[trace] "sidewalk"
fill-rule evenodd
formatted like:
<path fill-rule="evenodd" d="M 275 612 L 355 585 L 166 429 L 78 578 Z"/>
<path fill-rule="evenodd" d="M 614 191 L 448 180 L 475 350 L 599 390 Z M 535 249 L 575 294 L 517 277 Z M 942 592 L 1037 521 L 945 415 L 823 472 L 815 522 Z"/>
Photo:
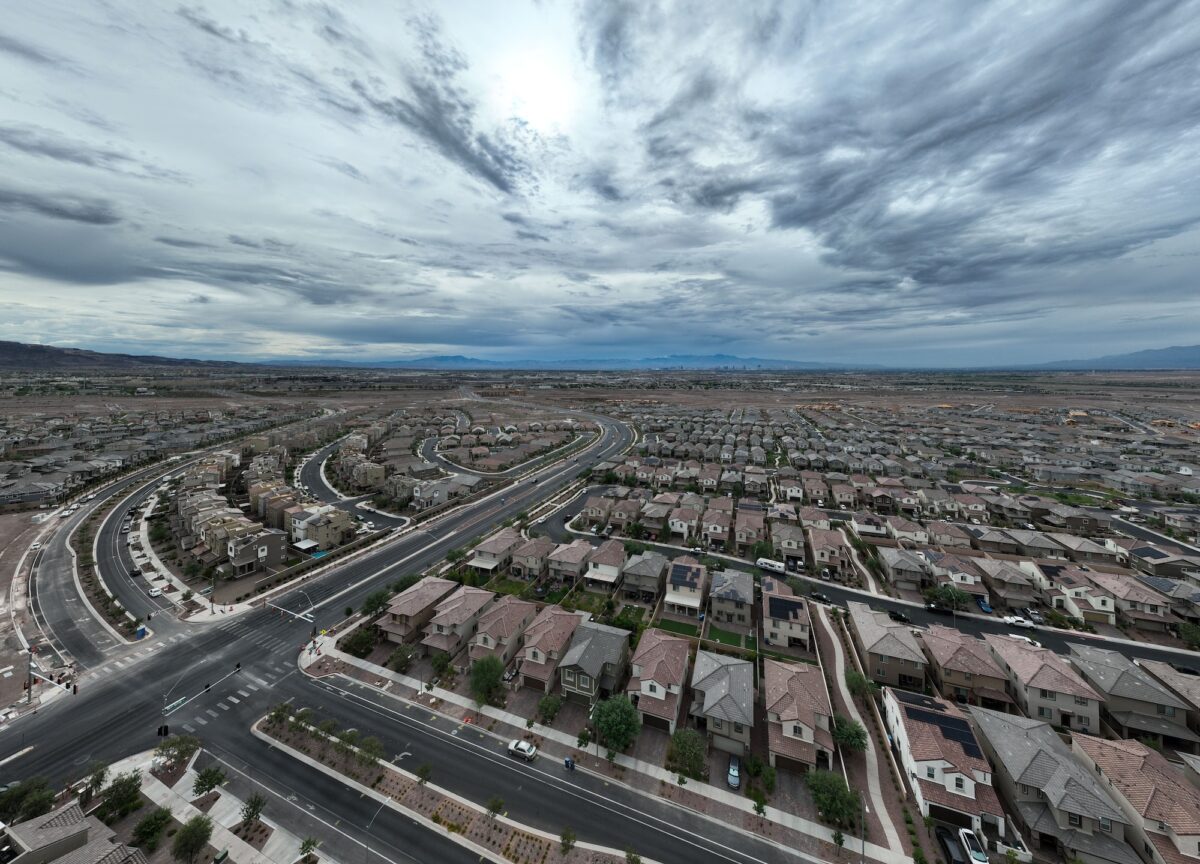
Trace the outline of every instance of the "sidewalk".
<path fill-rule="evenodd" d="M 443 702 L 509 725 L 518 737 L 527 731 L 527 718 L 501 709 L 485 706 L 478 708 L 472 699 L 438 687 L 426 691 L 424 682 L 356 658 L 335 648 L 336 640 L 346 635 L 347 629 L 336 635 L 318 638 L 316 649 L 308 648 L 300 655 L 300 666 L 303 670 L 323 658 L 330 658 L 367 672 L 376 679 L 391 680 L 420 694 L 424 693 Z M 768 805 L 764 818 L 798 832 L 832 843 L 834 829 Z M 701 783 L 688 783 L 689 791 L 746 813 L 753 813 L 753 803 L 748 797 L 717 786 Z M 618 753 L 613 761 L 616 766 L 639 773 L 670 786 L 676 786 L 677 776 L 661 766 Z M 893 848 L 885 848 L 873 843 L 866 843 L 867 856 L 884 864 L 900 864 L 909 860 L 893 830 L 888 842 L 894 843 Z M 538 736 L 574 751 L 578 749 L 577 736 L 535 723 Z M 605 775 L 600 775 L 608 782 L 621 782 Z M 634 791 L 649 794 L 630 785 Z M 581 765 L 578 770 L 588 770 Z"/>
<path fill-rule="evenodd" d="M 817 613 L 817 617 L 829 636 L 834 655 L 834 678 L 843 702 L 853 719 L 866 728 L 868 745 L 864 753 L 866 760 L 869 793 L 890 847 L 894 849 L 903 849 L 901 841 L 883 797 L 879 774 L 880 768 L 874 736 L 870 733 L 872 728 L 862 716 L 848 689 L 845 678 L 846 668 L 843 646 L 836 629 L 829 623 L 825 606 L 813 603 L 809 608 Z"/>
<path fill-rule="evenodd" d="M 240 864 L 260 864 L 266 860 L 275 864 L 294 864 L 299 858 L 302 839 L 265 816 L 259 820 L 273 830 L 261 852 L 234 834 L 231 829 L 241 822 L 240 812 L 243 802 L 219 786 L 220 797 L 207 814 L 212 820 L 212 836 L 208 844 L 215 850 L 227 849 L 231 860 Z M 190 794 L 196 775 L 191 765 L 173 787 L 168 787 L 150 772 L 154 759 L 154 750 L 134 754 L 110 766 L 109 777 L 137 769 L 142 775 L 142 793 L 155 804 L 170 810 L 174 818 L 182 824 L 202 812 L 192 804 Z M 330 862 L 328 857 L 318 852 L 314 853 L 321 861 Z"/>

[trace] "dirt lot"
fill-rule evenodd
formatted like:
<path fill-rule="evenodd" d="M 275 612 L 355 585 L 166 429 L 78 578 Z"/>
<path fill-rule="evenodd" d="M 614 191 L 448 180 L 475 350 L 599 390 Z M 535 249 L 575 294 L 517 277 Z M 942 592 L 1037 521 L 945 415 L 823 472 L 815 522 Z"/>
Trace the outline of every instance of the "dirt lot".
<path fill-rule="evenodd" d="M 10 588 L 17 565 L 28 546 L 45 525 L 32 523 L 32 513 L 0 514 L 0 707 L 6 707 L 19 699 L 23 693 L 24 671 L 26 664 L 13 626 L 10 607 L 12 600 Z"/>

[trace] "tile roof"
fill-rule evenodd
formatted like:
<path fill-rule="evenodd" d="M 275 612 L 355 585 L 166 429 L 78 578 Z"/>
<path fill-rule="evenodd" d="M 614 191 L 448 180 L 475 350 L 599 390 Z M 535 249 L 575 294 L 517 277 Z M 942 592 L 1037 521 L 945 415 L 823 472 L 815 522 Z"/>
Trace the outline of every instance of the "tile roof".
<path fill-rule="evenodd" d="M 508 641 L 522 631 L 524 622 L 530 620 L 537 610 L 536 604 L 511 595 L 504 595 L 481 614 L 478 621 L 477 632 L 487 634 L 497 641 Z"/>
<path fill-rule="evenodd" d="M 1048 649 L 1032 645 L 1022 639 L 988 633 L 983 637 L 996 658 L 1008 667 L 1025 686 L 1102 701 L 1102 697 L 1080 677 L 1061 656 Z"/>
<path fill-rule="evenodd" d="M 495 594 L 486 590 L 462 585 L 452 594 L 437 604 L 430 626 L 441 624 L 445 626 L 454 627 L 467 621 L 494 599 Z"/>
<path fill-rule="evenodd" d="M 711 581 L 710 598 L 749 603 L 753 601 L 754 589 L 754 582 L 753 575 L 744 571 L 727 569 L 713 572 Z"/>
<path fill-rule="evenodd" d="M 1200 791 L 1190 783 L 1158 752 L 1135 740 L 1112 741 L 1081 734 L 1073 737 L 1074 744 L 1096 764 L 1118 794 L 1124 797 L 1138 814 L 1150 821 L 1164 822 L 1176 835 L 1200 835 Z"/>
<path fill-rule="evenodd" d="M 749 726 L 753 725 L 754 674 L 752 662 L 700 650 L 696 654 L 691 683 L 692 687 L 703 692 L 703 703 L 700 709 L 704 715 Z"/>
<path fill-rule="evenodd" d="M 644 631 L 631 660 L 632 665 L 640 668 L 640 673 L 637 677 L 637 681 L 650 680 L 664 687 L 675 685 L 681 688 L 685 682 L 691 641 L 685 638 L 671 635 L 655 628 Z M 637 689 L 631 680 L 629 689 Z"/>
<path fill-rule="evenodd" d="M 922 665 L 926 663 L 926 659 L 908 626 L 890 620 L 886 612 L 872 610 L 864 603 L 851 601 L 846 604 L 864 650 L 885 656 L 914 661 Z"/>
<path fill-rule="evenodd" d="M 388 612 L 393 615 L 409 616 L 419 614 L 440 600 L 458 586 L 454 581 L 432 576 L 426 576 L 393 598 L 389 603 Z"/>
<path fill-rule="evenodd" d="M 936 664 L 944 669 L 1003 679 L 1007 676 L 988 652 L 986 645 L 979 639 L 956 629 L 942 625 L 936 624 L 930 626 L 922 635 L 921 641 L 927 652 Z"/>
<path fill-rule="evenodd" d="M 767 658 L 764 662 L 763 686 L 765 706 L 768 713 L 779 715 L 781 722 L 800 722 L 816 730 L 818 714 L 829 718 L 832 714 L 822 671 L 819 667 L 804 663 L 786 663 Z"/>
<path fill-rule="evenodd" d="M 1084 678 L 1107 697 L 1113 696 L 1173 707 L 1184 711 L 1188 707 L 1166 687 L 1122 653 L 1089 645 L 1068 643 L 1070 661 L 1081 673 Z"/>
<path fill-rule="evenodd" d="M 620 659 L 624 645 L 629 635 L 628 631 L 590 621 L 582 621 L 575 630 L 570 645 L 560 663 L 560 667 L 577 666 L 593 678 L 599 678 L 605 663 L 615 663 Z"/>

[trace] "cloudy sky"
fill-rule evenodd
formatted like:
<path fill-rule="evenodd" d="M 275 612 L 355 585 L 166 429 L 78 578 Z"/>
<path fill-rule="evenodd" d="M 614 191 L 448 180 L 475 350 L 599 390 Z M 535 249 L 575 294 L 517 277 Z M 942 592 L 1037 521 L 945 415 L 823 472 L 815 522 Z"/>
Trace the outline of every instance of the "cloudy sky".
<path fill-rule="evenodd" d="M 695 353 L 914 365 L 1034 362 L 1200 342 L 1200 3 L 1147 0 L 1001 2 L 669 3 L 635 0 L 451 3 L 168 2 L 47 2 L 8 8 L 0 44 L 0 339 L 191 357 L 382 359 L 457 353 L 494 359 L 632 357 Z"/>

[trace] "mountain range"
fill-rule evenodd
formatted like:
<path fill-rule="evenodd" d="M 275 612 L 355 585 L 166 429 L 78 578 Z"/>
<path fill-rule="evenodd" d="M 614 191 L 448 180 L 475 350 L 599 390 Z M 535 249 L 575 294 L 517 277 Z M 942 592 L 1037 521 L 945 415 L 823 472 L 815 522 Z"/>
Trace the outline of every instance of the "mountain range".
<path fill-rule="evenodd" d="M 236 368 L 273 367 L 340 368 L 487 371 L 522 370 L 569 371 L 705 370 L 746 371 L 886 371 L 885 366 L 748 357 L 724 354 L 692 355 L 670 355 L 637 359 L 604 358 L 568 360 L 488 360 L 460 355 L 438 355 L 411 359 L 370 361 L 287 359 L 247 363 L 111 353 L 0 340 L 0 370 L 10 371 L 135 370 L 168 367 Z M 988 370 L 1009 369 L 1024 371 L 1151 370 L 1200 369 L 1200 345 L 1143 350 L 1131 353 L 1034 365 L 986 366 Z"/>

